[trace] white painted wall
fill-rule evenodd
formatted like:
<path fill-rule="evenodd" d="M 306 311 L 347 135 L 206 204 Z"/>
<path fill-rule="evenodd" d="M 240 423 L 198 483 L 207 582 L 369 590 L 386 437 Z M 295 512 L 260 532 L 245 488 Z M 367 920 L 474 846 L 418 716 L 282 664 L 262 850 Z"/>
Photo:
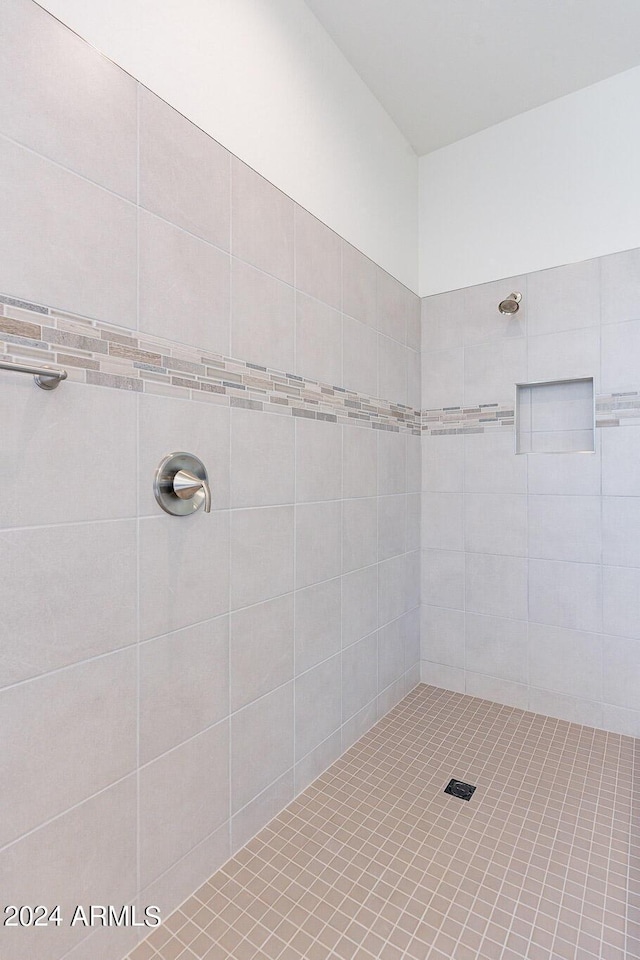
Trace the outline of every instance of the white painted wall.
<path fill-rule="evenodd" d="M 420 158 L 420 294 L 424 296 L 640 246 L 640 124 L 637 120 L 640 102 L 640 66 L 518 116 Z"/>
<path fill-rule="evenodd" d="M 409 287 L 417 291 L 418 160 L 410 145 L 302 0 L 108 0 L 40 0 L 42 5 L 91 43 Z"/>

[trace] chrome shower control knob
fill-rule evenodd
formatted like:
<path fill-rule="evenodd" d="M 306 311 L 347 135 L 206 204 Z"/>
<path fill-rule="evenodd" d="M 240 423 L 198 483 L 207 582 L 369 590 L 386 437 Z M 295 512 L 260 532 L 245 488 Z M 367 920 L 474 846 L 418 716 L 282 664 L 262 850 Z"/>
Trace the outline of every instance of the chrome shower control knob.
<path fill-rule="evenodd" d="M 200 459 L 185 452 L 177 452 L 164 457 L 157 470 L 154 481 L 154 492 L 157 501 L 164 511 L 172 515 L 181 516 L 192 514 L 202 507 L 207 514 L 211 511 L 211 491 L 206 469 Z"/>

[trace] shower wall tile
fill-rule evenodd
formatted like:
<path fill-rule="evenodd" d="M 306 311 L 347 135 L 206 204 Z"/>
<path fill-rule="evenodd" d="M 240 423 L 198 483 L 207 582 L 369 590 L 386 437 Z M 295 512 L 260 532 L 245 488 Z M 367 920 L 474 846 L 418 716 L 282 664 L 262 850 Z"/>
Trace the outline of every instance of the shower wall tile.
<path fill-rule="evenodd" d="M 137 312 L 136 303 L 136 211 L 133 205 L 20 146 L 0 138 L 0 180 L 11 187 L 6 193 L 0 230 L 0 252 L 3 291 L 12 296 L 135 328 Z"/>
<path fill-rule="evenodd" d="M 410 573 L 408 569 L 408 555 L 403 555 L 378 563 L 378 619 L 381 626 L 395 620 L 408 610 L 413 604 L 408 601 L 409 581 Z"/>
<path fill-rule="evenodd" d="M 421 660 L 431 659 L 436 662 L 464 669 L 465 663 L 465 614 L 463 610 L 451 609 L 424 604 L 421 608 Z"/>
<path fill-rule="evenodd" d="M 342 316 L 340 312 L 320 301 L 298 293 L 296 299 L 296 372 L 299 376 L 340 386 L 342 382 Z"/>
<path fill-rule="evenodd" d="M 407 551 L 408 499 L 405 495 L 380 497 L 378 501 L 378 560 L 385 560 L 395 555 L 403 554 Z M 416 524 L 416 529 L 419 530 L 419 515 Z"/>
<path fill-rule="evenodd" d="M 140 761 L 146 763 L 199 733 L 226 717 L 229 712 L 229 619 L 223 616 L 141 644 L 139 689 L 140 707 Z"/>
<path fill-rule="evenodd" d="M 378 625 L 377 596 L 378 592 L 377 573 L 377 565 L 367 567 L 342 576 L 342 643 L 345 647 L 373 633 Z"/>
<path fill-rule="evenodd" d="M 6 686 L 131 644 L 136 641 L 136 523 L 131 520 L 100 523 L 49 526 L 0 532 L 0 596 L 6 636 L 20 641 L 4 645 L 0 660 L 0 686 Z M 109 610 L 109 617 L 95 616 L 99 610 Z M 46 616 L 47 629 L 43 631 L 43 616 Z M 37 603 L 34 599 L 35 583 L 37 587 Z"/>
<path fill-rule="evenodd" d="M 234 612 L 230 618 L 230 707 L 233 712 L 265 695 L 293 678 L 294 672 L 294 594 L 290 594 Z"/>
<path fill-rule="evenodd" d="M 421 302 L 422 347 L 423 353 L 448 350 L 464 346 L 465 338 L 465 331 L 466 291 L 462 289 L 424 298 Z"/>
<path fill-rule="evenodd" d="M 529 311 L 529 299 L 527 289 L 527 277 L 519 276 L 467 288 L 457 294 L 463 297 L 461 317 L 464 336 L 464 342 L 467 346 L 488 341 L 501 341 L 524 337 L 527 333 L 527 315 Z M 501 314 L 496 306 L 512 292 L 519 292 L 523 295 L 517 314 L 507 315 Z"/>
<path fill-rule="evenodd" d="M 514 339 L 508 338 L 495 342 L 470 345 L 464 349 L 464 404 L 483 403 L 487 396 L 507 401 L 515 400 L 515 384 L 526 381 L 527 377 L 527 341 L 522 337 Z M 460 404 L 460 394 L 456 402 Z"/>
<path fill-rule="evenodd" d="M 601 451 L 603 442 L 607 440 L 596 431 L 596 449 L 593 454 L 570 456 L 560 453 L 537 456 L 512 458 L 521 464 L 524 459 L 527 469 L 528 489 L 529 495 L 560 495 L 573 496 L 580 495 L 599 497 L 601 486 Z"/>
<path fill-rule="evenodd" d="M 405 633 L 406 625 L 404 617 L 400 617 L 382 627 L 378 632 L 378 692 L 380 693 L 391 684 L 400 679 L 404 673 Z"/>
<path fill-rule="evenodd" d="M 581 329 L 530 337 L 528 344 L 528 372 L 520 378 L 520 382 L 530 381 L 534 382 L 589 377 L 593 377 L 595 391 L 600 393 L 600 331 L 598 327 L 585 327 Z"/>
<path fill-rule="evenodd" d="M 638 496 L 640 492 L 640 426 L 628 426 L 621 430 L 603 430 L 602 445 L 602 495 L 607 496 L 615 496 L 630 497 Z"/>
<path fill-rule="evenodd" d="M 229 722 L 225 720 L 144 766 L 139 773 L 140 857 L 141 887 L 148 885 L 209 836 L 229 818 Z"/>
<path fill-rule="evenodd" d="M 465 610 L 465 573 L 466 557 L 464 552 L 460 551 L 425 549 L 423 544 L 422 559 L 422 602 L 458 610 Z"/>
<path fill-rule="evenodd" d="M 342 292 L 342 308 L 345 314 L 366 324 L 372 328 L 376 328 L 377 269 L 375 263 L 350 244 L 343 243 L 342 249 L 343 267 Z"/>
<path fill-rule="evenodd" d="M 229 352 L 230 274 L 230 257 L 210 244 L 142 210 L 139 215 L 139 245 L 140 267 L 139 304 L 140 315 L 139 328 L 145 333 L 225 354 Z"/>
<path fill-rule="evenodd" d="M 3 753 L 3 775 L 10 788 L 3 790 L 0 806 L 0 846 L 7 844 L 134 771 L 136 766 L 136 699 L 137 677 L 135 649 L 126 650 L 71 667 L 0 692 L 0 721 L 6 738 Z M 64 744 L 54 768 L 48 761 L 54 744 Z"/>
<path fill-rule="evenodd" d="M 232 814 L 236 813 L 272 783 L 292 767 L 294 746 L 293 732 L 294 690 L 293 683 L 288 683 L 250 704 L 231 717 L 231 804 Z"/>
<path fill-rule="evenodd" d="M 629 320 L 622 323 L 611 323 L 603 326 L 601 333 L 601 389 L 603 393 L 614 392 L 636 388 L 638 379 L 638 370 L 640 363 L 640 320 Z"/>
<path fill-rule="evenodd" d="M 422 499 L 422 543 L 424 549 L 462 550 L 464 543 L 464 520 L 463 511 L 464 501 L 462 496 L 458 494 L 438 493 L 424 493 Z"/>
<path fill-rule="evenodd" d="M 602 574 L 599 564 L 532 559 L 529 563 L 529 616 L 532 621 L 550 625 L 599 633 L 602 628 Z"/>
<path fill-rule="evenodd" d="M 376 496 L 377 492 L 378 450 L 378 431 L 368 430 L 354 430 L 343 427 L 343 494 L 344 498 L 367 497 Z"/>
<path fill-rule="evenodd" d="M 408 361 L 409 351 L 403 345 L 379 334 L 378 363 L 378 377 L 379 391 L 382 396 L 393 398 L 396 403 L 407 404 L 408 394 Z"/>
<path fill-rule="evenodd" d="M 143 395 L 138 398 L 139 406 L 139 428 L 138 509 L 142 516 L 158 517 L 158 507 L 153 490 L 152 478 L 162 459 L 174 451 L 188 451 L 199 457 L 207 468 L 212 492 L 212 510 L 217 511 L 229 507 L 229 460 L 229 433 L 230 411 L 223 407 L 192 403 L 181 399 Z M 234 415 L 242 411 L 233 411 Z"/>
<path fill-rule="evenodd" d="M 464 491 L 471 494 L 527 494 L 527 463 L 535 459 L 515 456 L 515 445 L 513 433 L 508 434 L 476 435 L 464 435 Z"/>
<path fill-rule="evenodd" d="M 47 823 L 4 850 L 0 859 L 0 884 L 19 904 L 59 903 L 62 917 L 71 917 L 78 902 L 78 879 L 82 878 L 82 903 L 107 904 L 132 903 L 136 889 L 136 776 L 130 776 Z M 24 927 L 3 929 L 3 947 L 14 960 L 32 960 L 42 952 L 42 928 Z M 49 957 L 62 957 L 78 942 L 77 929 L 65 925 L 56 929 L 56 939 L 47 946 Z"/>
<path fill-rule="evenodd" d="M 603 641 L 600 635 L 531 623 L 529 627 L 529 643 L 530 681 L 534 687 L 586 700 L 601 701 L 603 690 Z"/>
<path fill-rule="evenodd" d="M 626 637 L 640 639 L 640 569 L 610 566 L 602 566 L 603 584 L 603 633 Z"/>
<path fill-rule="evenodd" d="M 304 293 L 333 307 L 337 310 L 342 310 L 342 251 L 343 243 L 338 235 L 316 218 L 296 204 L 295 216 L 296 288 Z"/>
<path fill-rule="evenodd" d="M 527 497 L 517 494 L 468 494 L 460 501 L 464 500 L 464 547 L 468 552 L 477 553 L 496 554 L 520 557 L 527 557 Z"/>
<path fill-rule="evenodd" d="M 603 636 L 602 640 L 603 654 L 603 689 L 605 702 L 617 706 L 632 709 L 637 708 L 638 702 L 638 686 L 640 682 L 640 640 L 617 637 Z"/>
<path fill-rule="evenodd" d="M 422 407 L 427 409 L 460 405 L 462 401 L 465 381 L 464 352 L 463 347 L 455 347 L 432 352 L 428 350 L 427 342 L 422 354 Z"/>
<path fill-rule="evenodd" d="M 295 350 L 295 292 L 293 287 L 235 258 L 231 261 L 231 356 L 242 358 L 250 362 L 284 371 L 293 371 Z"/>
<path fill-rule="evenodd" d="M 602 325 L 640 318 L 640 249 L 634 249 L 600 258 L 601 282 L 601 317 Z"/>
<path fill-rule="evenodd" d="M 338 758 L 343 751 L 341 730 L 336 730 L 301 760 L 297 762 L 294 768 L 294 778 L 295 792 L 298 793 L 307 787 Z"/>
<path fill-rule="evenodd" d="M 640 497 L 602 497 L 602 562 L 607 565 L 630 567 L 640 567 Z"/>
<path fill-rule="evenodd" d="M 231 853 L 235 852 L 247 843 L 275 816 L 282 811 L 294 797 L 294 778 L 293 769 L 289 769 L 282 777 L 271 784 L 231 818 Z M 209 878 L 209 873 L 204 878 L 203 882 Z M 193 891 L 193 884 L 188 892 Z"/>
<path fill-rule="evenodd" d="M 465 675 L 465 690 L 468 694 L 522 709 L 526 709 L 528 701 L 528 687 L 524 684 L 516 683 L 498 678 L 486 676 L 467 671 Z"/>
<path fill-rule="evenodd" d="M 232 156 L 231 176 L 232 180 L 232 253 L 237 257 L 289 284 L 294 282 L 294 205 L 293 201 L 241 161 Z"/>
<path fill-rule="evenodd" d="M 365 323 L 343 315 L 343 384 L 346 388 L 367 393 L 372 396 L 386 395 L 393 396 L 394 394 L 385 394 L 383 387 L 378 385 L 378 335 Z M 415 407 L 420 406 L 419 401 Z"/>
<path fill-rule="evenodd" d="M 9 0 L 4 6 L 0 34 L 0 88 L 11 93 L 0 102 L 0 133 L 88 179 L 134 202 L 136 198 L 137 131 L 137 84 L 135 80 L 34 3 L 23 0 Z"/>
<path fill-rule="evenodd" d="M 599 497 L 579 496 L 546 496 L 529 496 L 529 556 L 533 558 L 599 563 L 602 550 L 601 525 L 601 501 Z"/>
<path fill-rule="evenodd" d="M 529 692 L 529 709 L 538 713 L 580 724 L 602 728 L 605 723 L 603 712 L 603 704 L 599 702 L 588 701 L 548 691 L 530 687 Z"/>
<path fill-rule="evenodd" d="M 199 512 L 193 515 L 181 518 L 179 523 L 174 516 L 167 515 L 144 518 L 139 521 L 140 613 L 140 630 L 142 639 L 150 639 L 198 622 L 211 619 L 227 612 L 229 608 L 229 514 L 225 511 L 214 511 L 209 515 Z M 234 537 L 236 532 L 234 514 Z"/>
<path fill-rule="evenodd" d="M 340 499 L 342 490 L 342 431 L 332 424 L 298 418 L 296 424 L 296 458 L 295 473 L 297 502 L 305 502 Z"/>
<path fill-rule="evenodd" d="M 527 279 L 527 290 L 529 331 L 531 335 L 555 334 L 561 331 L 590 327 L 597 328 L 600 321 L 600 298 L 599 294 L 600 266 L 598 260 L 588 260 L 530 274 Z"/>
<path fill-rule="evenodd" d="M 352 645 L 344 652 L 342 670 L 342 687 L 343 721 L 350 719 L 367 705 L 374 701 L 378 691 L 378 637 L 375 633 Z"/>
<path fill-rule="evenodd" d="M 324 503 L 302 504 L 296 507 L 295 530 L 296 571 L 295 576 L 297 589 L 341 575 L 342 533 L 342 505 L 338 500 Z"/>
<path fill-rule="evenodd" d="M 378 441 L 378 495 L 385 495 L 406 493 L 408 477 L 407 472 L 407 447 L 405 437 L 395 433 L 387 432 L 381 432 Z"/>
<path fill-rule="evenodd" d="M 465 667 L 472 672 L 523 684 L 528 684 L 528 631 L 526 621 L 500 618 L 467 613 L 465 625 Z"/>
<path fill-rule="evenodd" d="M 290 592 L 293 588 L 294 530 L 294 511 L 292 506 L 278 506 L 233 511 L 231 516 L 230 599 L 231 610 L 235 610 Z"/>
<path fill-rule="evenodd" d="M 341 588 L 341 579 L 337 578 L 296 591 L 295 597 L 295 670 L 297 675 L 302 673 L 339 652 L 342 645 Z"/>
<path fill-rule="evenodd" d="M 421 451 L 422 463 L 422 490 L 426 493 L 463 493 L 465 475 L 464 466 L 465 437 L 450 435 L 430 437 L 428 442 L 423 442 Z"/>
<path fill-rule="evenodd" d="M 466 557 L 466 609 L 470 612 L 514 619 L 527 619 L 527 560 L 508 556 L 497 556 L 469 553 Z"/>
<path fill-rule="evenodd" d="M 145 87 L 139 87 L 139 173 L 140 206 L 195 235 L 228 251 L 230 246 L 230 154 L 214 140 Z"/>
<path fill-rule="evenodd" d="M 408 319 L 416 308 L 415 298 L 413 294 L 397 280 L 382 269 L 378 268 L 377 285 L 377 320 L 376 325 L 379 332 L 403 344 L 407 344 L 407 333 Z"/>
<path fill-rule="evenodd" d="M 136 514 L 135 474 L 136 470 L 136 396 L 122 391 L 107 392 L 96 387 L 71 383 L 49 395 L 33 389 L 33 382 L 27 377 L 12 382 L 12 389 L 0 391 L 0 420 L 2 424 L 2 450 L 1 454 L 3 496 L 0 505 L 0 529 L 60 522 L 115 519 Z M 68 485 L 70 465 L 82 464 L 82 483 L 75 483 L 72 496 L 60 494 Z M 38 496 L 25 497 L 24 492 L 25 475 L 37 481 Z M 106 475 L 111 479 L 99 497 L 95 494 Z M 88 448 L 93 450 L 91 458 L 84 458 Z M 61 449 L 65 449 L 65 458 L 58 456 Z"/>
<path fill-rule="evenodd" d="M 336 655 L 298 677 L 295 682 L 295 755 L 297 763 L 339 729 L 341 723 L 342 707 L 341 675 L 342 667 L 342 655 Z"/>
<path fill-rule="evenodd" d="M 293 419 L 241 409 L 231 409 L 231 507 L 264 506 L 293 503 L 295 483 L 295 423 Z M 218 450 L 212 463 L 220 459 L 222 451 Z"/>

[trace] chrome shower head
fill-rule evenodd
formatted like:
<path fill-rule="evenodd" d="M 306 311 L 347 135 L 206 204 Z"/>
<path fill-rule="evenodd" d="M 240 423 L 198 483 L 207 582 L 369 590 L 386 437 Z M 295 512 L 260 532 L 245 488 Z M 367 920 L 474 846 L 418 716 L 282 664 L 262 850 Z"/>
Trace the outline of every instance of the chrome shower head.
<path fill-rule="evenodd" d="M 512 315 L 519 311 L 519 305 L 523 295 L 519 292 L 512 292 L 509 296 L 499 303 L 498 308 L 501 314 L 508 315 Z"/>

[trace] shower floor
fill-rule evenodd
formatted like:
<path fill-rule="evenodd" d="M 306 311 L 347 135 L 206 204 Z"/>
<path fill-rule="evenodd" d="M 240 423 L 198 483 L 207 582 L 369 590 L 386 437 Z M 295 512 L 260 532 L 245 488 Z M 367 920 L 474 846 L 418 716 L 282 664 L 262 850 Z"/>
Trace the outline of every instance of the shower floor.
<path fill-rule="evenodd" d="M 421 684 L 346 753 L 131 953 L 129 960 L 327 960 L 334 957 L 344 960 L 476 960 L 627 960 L 638 956 L 639 889 L 631 893 L 629 871 L 631 853 L 639 866 L 638 833 L 633 836 L 633 761 L 640 758 L 639 741 Z M 477 788 L 469 802 L 443 793 L 451 777 L 471 783 Z"/>

